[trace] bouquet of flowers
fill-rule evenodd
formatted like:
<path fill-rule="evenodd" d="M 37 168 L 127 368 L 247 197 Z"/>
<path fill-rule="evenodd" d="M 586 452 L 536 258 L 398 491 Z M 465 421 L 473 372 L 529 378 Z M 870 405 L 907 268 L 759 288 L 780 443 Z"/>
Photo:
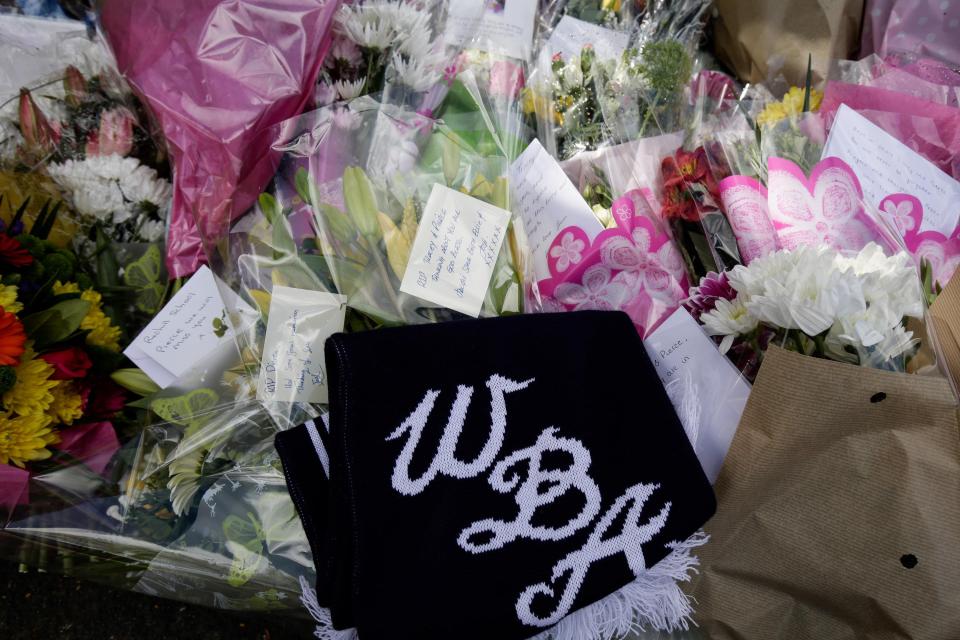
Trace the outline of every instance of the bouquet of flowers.
<path fill-rule="evenodd" d="M 335 17 L 334 37 L 317 85 L 317 105 L 323 107 L 338 101 L 350 100 L 361 96 L 386 92 L 385 100 L 397 99 L 399 104 L 407 104 L 410 94 L 423 96 L 423 101 L 410 107 L 429 113 L 438 107 L 443 98 L 443 85 L 450 82 L 455 74 L 452 58 L 448 54 L 438 23 L 444 16 L 445 3 L 434 3 L 430 7 L 403 0 L 364 0 L 341 5 Z"/>
<path fill-rule="evenodd" d="M 67 67 L 62 77 L 29 90 L 21 89 L 16 115 L 10 114 L 3 124 L 9 135 L 3 173 L 7 210 L 3 212 L 7 223 L 14 211 L 31 196 L 45 196 L 44 200 L 53 199 L 55 192 L 61 194 L 65 204 L 74 212 L 83 232 L 75 237 L 75 247 L 84 259 L 92 257 L 97 233 L 107 232 L 111 240 L 124 243 L 161 241 L 164 237 L 171 196 L 169 170 L 163 145 L 158 143 L 146 125 L 147 115 L 125 85 L 107 69 L 87 78 L 76 66 Z M 36 200 L 25 219 L 29 221 L 43 203 Z M 67 239 L 69 230 L 53 229 L 54 238 Z"/>
<path fill-rule="evenodd" d="M 878 244 L 870 243 L 853 256 L 827 246 L 801 246 L 795 249 L 776 251 L 723 274 L 711 274 L 703 279 L 684 304 L 712 336 L 720 337 L 721 352 L 731 352 L 735 360 L 750 363 L 749 371 L 753 371 L 761 350 L 771 343 L 808 355 L 876 368 L 905 372 L 921 341 L 907 328 L 909 319 L 923 319 L 924 306 L 916 270 L 906 253 L 885 254 Z"/>
<path fill-rule="evenodd" d="M 119 366 L 121 330 L 105 312 L 103 296 L 72 250 L 55 247 L 47 239 L 56 211 L 43 210 L 28 232 L 13 233 L 22 226 L 22 210 L 0 235 L 0 325 L 2 329 L 0 361 L 0 387 L 3 409 L 0 419 L 0 502 L 6 523 L 20 506 L 30 504 L 32 484 L 42 491 L 69 490 L 78 477 L 103 475 L 119 445 L 117 431 L 127 424 L 120 414 L 125 405 L 125 392 L 110 379 Z M 31 482 L 31 478 L 58 477 L 57 485 L 44 489 L 43 483 Z"/>

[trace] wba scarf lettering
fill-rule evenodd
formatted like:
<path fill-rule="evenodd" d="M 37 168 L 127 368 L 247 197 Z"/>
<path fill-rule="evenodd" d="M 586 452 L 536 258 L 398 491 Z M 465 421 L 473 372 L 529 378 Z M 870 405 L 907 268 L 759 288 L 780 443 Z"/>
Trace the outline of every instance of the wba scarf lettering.
<path fill-rule="evenodd" d="M 489 486 L 500 494 L 512 494 L 517 507 L 516 517 L 509 521 L 487 518 L 473 523 L 460 532 L 457 542 L 465 552 L 476 554 L 498 550 L 519 538 L 548 542 L 566 539 L 593 523 L 602 508 L 601 491 L 589 473 L 592 458 L 590 452 L 579 439 L 560 436 L 558 427 L 546 427 L 539 435 L 534 444 L 507 455 L 494 465 L 488 479 Z M 596 523 L 585 544 L 556 563 L 548 580 L 528 586 L 519 595 L 516 605 L 517 618 L 526 625 L 545 627 L 554 625 L 570 612 L 582 584 L 593 563 L 622 552 L 632 572 L 638 575 L 647 568 L 641 547 L 665 527 L 672 503 L 668 502 L 642 525 L 644 505 L 659 485 L 640 483 L 630 487 L 614 501 Z M 506 395 L 526 389 L 536 381 L 531 378 L 520 383 L 495 373 L 486 382 L 491 398 L 489 433 L 480 453 L 471 461 L 458 460 L 456 452 L 474 392 L 474 386 L 459 385 L 443 432 L 428 470 L 414 480 L 409 467 L 441 392 L 429 389 L 410 415 L 385 440 L 392 441 L 408 436 L 396 460 L 391 480 L 394 489 L 404 496 L 417 496 L 440 475 L 460 480 L 483 476 L 500 455 L 507 428 Z M 546 508 L 571 491 L 579 493 L 584 498 L 584 507 L 577 513 L 572 513 L 560 527 L 532 524 L 539 510 Z M 566 468 L 543 468 L 544 455 L 551 453 L 564 453 L 570 461 Z M 533 610 L 537 597 L 557 601 L 547 616 L 538 616 Z M 620 533 L 611 536 L 608 530 L 618 520 L 623 520 Z"/>
<path fill-rule="evenodd" d="M 356 627 L 360 640 L 586 640 L 649 627 L 665 631 L 687 628 L 692 606 L 677 582 L 688 578 L 697 561 L 691 552 L 706 539 L 698 531 L 716 509 L 712 490 L 630 319 L 624 313 L 591 311 L 467 320 L 335 335 L 324 345 L 330 393 L 328 429 L 300 427 L 279 433 L 276 440 L 293 498 L 315 555 L 318 605 L 331 608 L 319 638 L 356 638 L 336 631 Z"/>

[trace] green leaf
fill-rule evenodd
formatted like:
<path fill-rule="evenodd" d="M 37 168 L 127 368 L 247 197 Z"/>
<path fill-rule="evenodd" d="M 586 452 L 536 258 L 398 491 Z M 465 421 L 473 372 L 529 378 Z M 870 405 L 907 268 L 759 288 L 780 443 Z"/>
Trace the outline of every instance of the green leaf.
<path fill-rule="evenodd" d="M 103 287 L 113 287 L 119 285 L 119 265 L 111 242 L 103 231 L 102 227 L 98 225 L 95 232 L 96 246 L 97 270 L 97 284 Z"/>
<path fill-rule="evenodd" d="M 141 396 L 151 395 L 160 391 L 160 387 L 141 370 L 138 368 L 126 368 L 114 371 L 110 376 L 112 380 L 120 386 L 128 390 Z"/>
<path fill-rule="evenodd" d="M 166 287 L 161 281 L 162 261 L 160 250 L 158 246 L 154 244 L 147 249 L 145 254 L 125 268 L 123 278 L 124 284 L 135 289 L 137 298 L 136 306 L 141 312 L 155 315 L 163 301 Z"/>
<path fill-rule="evenodd" d="M 320 203 L 316 205 L 314 214 L 316 228 L 319 232 L 331 234 L 334 239 L 344 242 L 349 242 L 354 239 L 357 229 L 347 214 L 337 208 L 327 204 Z"/>
<path fill-rule="evenodd" d="M 808 54 L 808 63 L 805 84 L 805 92 L 802 110 L 805 113 L 810 110 L 810 99 L 812 87 L 812 54 Z"/>
<path fill-rule="evenodd" d="M 219 400 L 219 396 L 214 390 L 207 388 L 201 388 L 180 396 L 154 399 L 150 404 L 150 409 L 165 421 L 184 426 L 194 425 L 204 414 L 215 408 Z"/>
<path fill-rule="evenodd" d="M 460 166 L 461 152 L 459 146 L 452 141 L 448 139 L 443 142 L 442 164 L 443 172 L 447 186 L 453 185 L 460 171 Z"/>
<path fill-rule="evenodd" d="M 274 196 L 268 193 L 262 193 L 258 198 L 258 202 L 261 210 L 266 218 L 269 224 L 273 225 L 278 216 L 281 215 L 281 209 L 279 204 Z"/>
<path fill-rule="evenodd" d="M 380 230 L 378 219 L 378 209 L 369 180 L 362 169 L 355 167 L 349 167 L 344 171 L 343 182 L 344 199 L 348 213 L 361 234 L 368 237 L 377 237 Z"/>
<path fill-rule="evenodd" d="M 305 167 L 300 167 L 296 172 L 294 181 L 296 190 L 303 202 L 313 204 L 313 200 L 311 192 L 311 183 L 308 172 Z"/>
<path fill-rule="evenodd" d="M 47 346 L 66 339 L 78 330 L 83 319 L 89 310 L 90 303 L 81 299 L 71 299 L 60 302 L 46 310 L 29 315 L 22 320 L 27 333 L 34 340 L 36 348 L 41 349 Z"/>

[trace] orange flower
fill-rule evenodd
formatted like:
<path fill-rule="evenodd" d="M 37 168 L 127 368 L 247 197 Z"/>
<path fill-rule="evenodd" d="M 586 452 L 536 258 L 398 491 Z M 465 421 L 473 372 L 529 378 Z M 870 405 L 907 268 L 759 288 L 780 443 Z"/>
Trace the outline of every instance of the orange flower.
<path fill-rule="evenodd" d="M 26 335 L 22 324 L 15 314 L 7 312 L 0 307 L 0 366 L 15 366 L 19 364 L 20 357 L 25 351 L 24 345 L 26 340 Z"/>

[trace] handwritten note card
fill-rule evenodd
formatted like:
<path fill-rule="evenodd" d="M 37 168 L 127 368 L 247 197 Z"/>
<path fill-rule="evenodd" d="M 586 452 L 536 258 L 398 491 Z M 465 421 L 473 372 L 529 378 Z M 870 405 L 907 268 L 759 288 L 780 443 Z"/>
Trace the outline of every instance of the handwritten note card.
<path fill-rule="evenodd" d="M 124 352 L 130 359 L 161 387 L 165 388 L 202 361 L 221 344 L 233 340 L 233 334 L 226 317 L 226 308 L 213 273 L 207 266 L 201 267 L 146 327 Z"/>
<path fill-rule="evenodd" d="M 551 34 L 547 42 L 547 49 L 551 55 L 560 53 L 566 61 L 575 56 L 579 56 L 584 46 L 591 45 L 600 59 L 618 58 L 628 46 L 629 38 L 629 32 L 609 29 L 565 15 L 561 19 Z"/>
<path fill-rule="evenodd" d="M 324 344 L 328 337 L 343 330 L 346 310 L 346 297 L 336 294 L 274 285 L 271 300 L 258 387 L 258 398 L 264 402 L 305 402 L 326 403 L 328 399 L 328 387 L 324 364 Z"/>
<path fill-rule="evenodd" d="M 521 217 L 533 256 L 535 276 L 539 280 L 551 277 L 548 267 L 548 250 L 559 232 L 570 225 L 582 228 L 591 240 L 603 230 L 603 226 L 557 162 L 542 146 L 539 141 L 534 140 L 509 169 L 513 204 Z"/>
<path fill-rule="evenodd" d="M 685 309 L 681 307 L 644 341 L 647 352 L 669 396 L 710 482 L 715 482 L 733 438 L 750 392 L 751 387 Z"/>
<path fill-rule="evenodd" d="M 481 4 L 475 0 L 450 0 L 448 11 L 447 36 L 460 44 L 470 43 L 471 47 L 492 53 L 500 53 L 519 59 L 527 59 L 531 56 L 535 17 L 538 6 L 538 0 L 502 0 L 491 2 L 481 11 Z"/>
<path fill-rule="evenodd" d="M 401 286 L 401 291 L 474 317 L 479 315 L 507 229 L 511 216 L 509 212 L 439 184 L 435 184 L 424 210 Z"/>
<path fill-rule="evenodd" d="M 838 111 L 823 151 L 823 157 L 833 156 L 844 160 L 856 173 L 868 204 L 877 207 L 886 196 L 898 193 L 910 194 L 919 199 L 923 206 L 924 215 L 920 231 L 936 230 L 948 238 L 952 235 L 960 220 L 960 184 L 923 157 L 854 110 L 842 104 Z"/>

